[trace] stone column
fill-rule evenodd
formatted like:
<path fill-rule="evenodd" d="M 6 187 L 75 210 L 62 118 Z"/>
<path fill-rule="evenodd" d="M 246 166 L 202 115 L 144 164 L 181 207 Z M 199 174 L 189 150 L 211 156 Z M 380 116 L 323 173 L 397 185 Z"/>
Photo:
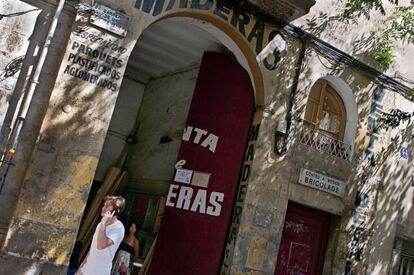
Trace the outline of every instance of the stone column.
<path fill-rule="evenodd" d="M 129 54 L 134 44 L 128 36 L 125 38 L 107 31 L 99 30 L 88 23 L 88 11 L 78 12 L 59 72 L 31 159 L 26 172 L 17 204 L 7 235 L 3 250 L 7 254 L 0 259 L 2 274 L 12 273 L 17 274 L 50 274 L 65 274 L 89 192 L 124 73 Z"/>

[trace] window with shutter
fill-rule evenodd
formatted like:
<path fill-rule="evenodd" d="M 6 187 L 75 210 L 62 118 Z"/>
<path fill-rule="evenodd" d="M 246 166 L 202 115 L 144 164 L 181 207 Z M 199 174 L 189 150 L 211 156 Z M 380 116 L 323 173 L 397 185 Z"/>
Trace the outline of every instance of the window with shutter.
<path fill-rule="evenodd" d="M 304 124 L 308 127 L 314 130 L 318 130 L 328 135 L 337 140 L 343 141 L 346 123 L 346 111 L 345 106 L 341 98 L 335 90 L 329 84 L 326 80 L 319 80 L 314 85 L 309 96 L 305 113 L 305 117 Z"/>

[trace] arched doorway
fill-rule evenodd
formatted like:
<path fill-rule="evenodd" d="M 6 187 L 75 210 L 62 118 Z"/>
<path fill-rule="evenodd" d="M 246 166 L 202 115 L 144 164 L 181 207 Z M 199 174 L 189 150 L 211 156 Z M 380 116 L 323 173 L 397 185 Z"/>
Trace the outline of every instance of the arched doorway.
<path fill-rule="evenodd" d="M 141 241 L 141 247 L 139 256 L 141 264 L 152 251 L 156 260 L 161 258 L 161 264 L 166 267 L 162 272 L 170 271 L 176 275 L 182 263 L 166 261 L 165 253 L 173 253 L 182 240 L 191 242 L 197 240 L 197 236 L 188 233 L 188 229 L 201 220 L 197 227 L 206 226 L 205 217 L 216 219 L 218 215 L 222 219 L 215 225 L 221 228 L 219 233 L 212 230 L 211 234 L 220 235 L 219 242 L 203 238 L 206 244 L 216 243 L 213 250 L 205 249 L 205 253 L 209 254 L 208 263 L 214 258 L 214 270 L 219 270 L 220 263 L 230 219 L 233 202 L 239 178 L 246 143 L 253 115 L 255 102 L 254 91 L 250 83 L 251 72 L 246 72 L 242 67 L 249 68 L 247 61 L 240 50 L 235 50 L 237 45 L 222 33 L 217 34 L 227 41 L 226 45 L 201 26 L 211 30 L 215 27 L 206 22 L 185 18 L 168 18 L 155 22 L 143 32 L 130 57 L 116 106 L 95 177 L 95 185 L 98 189 L 109 167 L 115 165 L 124 168 L 128 173 L 128 185 L 126 190 L 127 206 L 123 219 L 127 221 L 136 220 L 139 226 L 138 234 Z M 185 215 L 196 216 L 195 220 L 176 230 L 160 225 L 160 217 L 164 215 L 163 224 L 171 217 L 169 223 L 173 225 L 182 211 Z M 171 190 L 172 183 L 177 183 L 177 175 L 179 168 L 181 172 L 191 173 L 188 184 L 179 181 L 175 186 L 186 184 L 194 185 L 190 195 L 189 187 Z M 214 189 L 215 175 L 228 175 L 221 179 L 219 185 L 232 184 L 227 190 Z M 211 274 L 209 270 L 195 270 L 190 267 L 201 266 L 199 261 L 185 267 L 189 274 L 204 272 Z M 197 162 L 203 153 L 208 155 L 212 152 L 219 156 L 220 149 L 222 157 L 215 158 L 213 154 L 209 161 Z M 163 236 L 167 235 L 176 237 L 173 243 L 168 243 L 165 238 L 153 245 L 158 235 Z M 206 85 L 210 85 L 211 94 L 195 95 Z M 210 164 L 224 162 L 223 172 L 219 173 L 220 165 L 211 170 Z M 182 153 L 186 156 L 186 163 L 178 167 L 176 162 L 182 159 Z M 165 204 L 174 208 L 174 214 L 169 214 L 169 209 L 163 214 Z M 235 69 L 242 80 L 240 81 L 231 74 Z M 214 77 L 200 81 L 202 71 L 205 79 L 209 75 Z M 243 106 L 249 106 L 249 110 L 242 115 Z M 209 120 L 214 122 L 205 126 L 199 125 Z M 192 167 L 190 157 L 195 155 L 199 156 L 191 160 L 196 164 Z M 235 157 L 225 159 L 228 152 Z M 217 75 L 222 75 L 220 80 L 214 81 Z M 192 255 L 194 251 L 187 247 L 187 251 Z M 188 148 L 184 148 L 183 143 L 188 143 Z M 198 181 L 190 181 L 198 176 Z M 187 231 L 183 236 L 178 233 Z M 209 96 L 213 96 L 213 100 L 209 101 Z M 198 149 L 191 148 L 198 144 Z M 195 104 L 200 107 L 191 108 Z"/>

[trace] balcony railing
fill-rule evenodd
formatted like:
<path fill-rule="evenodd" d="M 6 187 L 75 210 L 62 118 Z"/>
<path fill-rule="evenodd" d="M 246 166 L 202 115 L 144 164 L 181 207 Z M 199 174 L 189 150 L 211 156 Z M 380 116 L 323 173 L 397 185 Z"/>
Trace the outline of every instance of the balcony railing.
<path fill-rule="evenodd" d="M 300 142 L 305 145 L 309 146 L 320 151 L 348 161 L 350 161 L 352 152 L 352 146 L 335 139 L 328 135 L 320 131 L 312 129 L 304 125 L 303 126 L 300 136 Z"/>
<path fill-rule="evenodd" d="M 399 267 L 398 271 L 398 275 L 410 275 L 414 274 L 414 257 L 410 255 L 401 255 Z"/>

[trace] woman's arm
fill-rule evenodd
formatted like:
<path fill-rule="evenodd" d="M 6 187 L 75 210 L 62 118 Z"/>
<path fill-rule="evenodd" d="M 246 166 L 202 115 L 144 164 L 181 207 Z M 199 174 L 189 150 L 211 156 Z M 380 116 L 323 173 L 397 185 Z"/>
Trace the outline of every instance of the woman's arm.
<path fill-rule="evenodd" d="M 137 259 L 139 254 L 139 241 L 136 237 L 134 240 L 134 254 L 133 259 Z"/>

